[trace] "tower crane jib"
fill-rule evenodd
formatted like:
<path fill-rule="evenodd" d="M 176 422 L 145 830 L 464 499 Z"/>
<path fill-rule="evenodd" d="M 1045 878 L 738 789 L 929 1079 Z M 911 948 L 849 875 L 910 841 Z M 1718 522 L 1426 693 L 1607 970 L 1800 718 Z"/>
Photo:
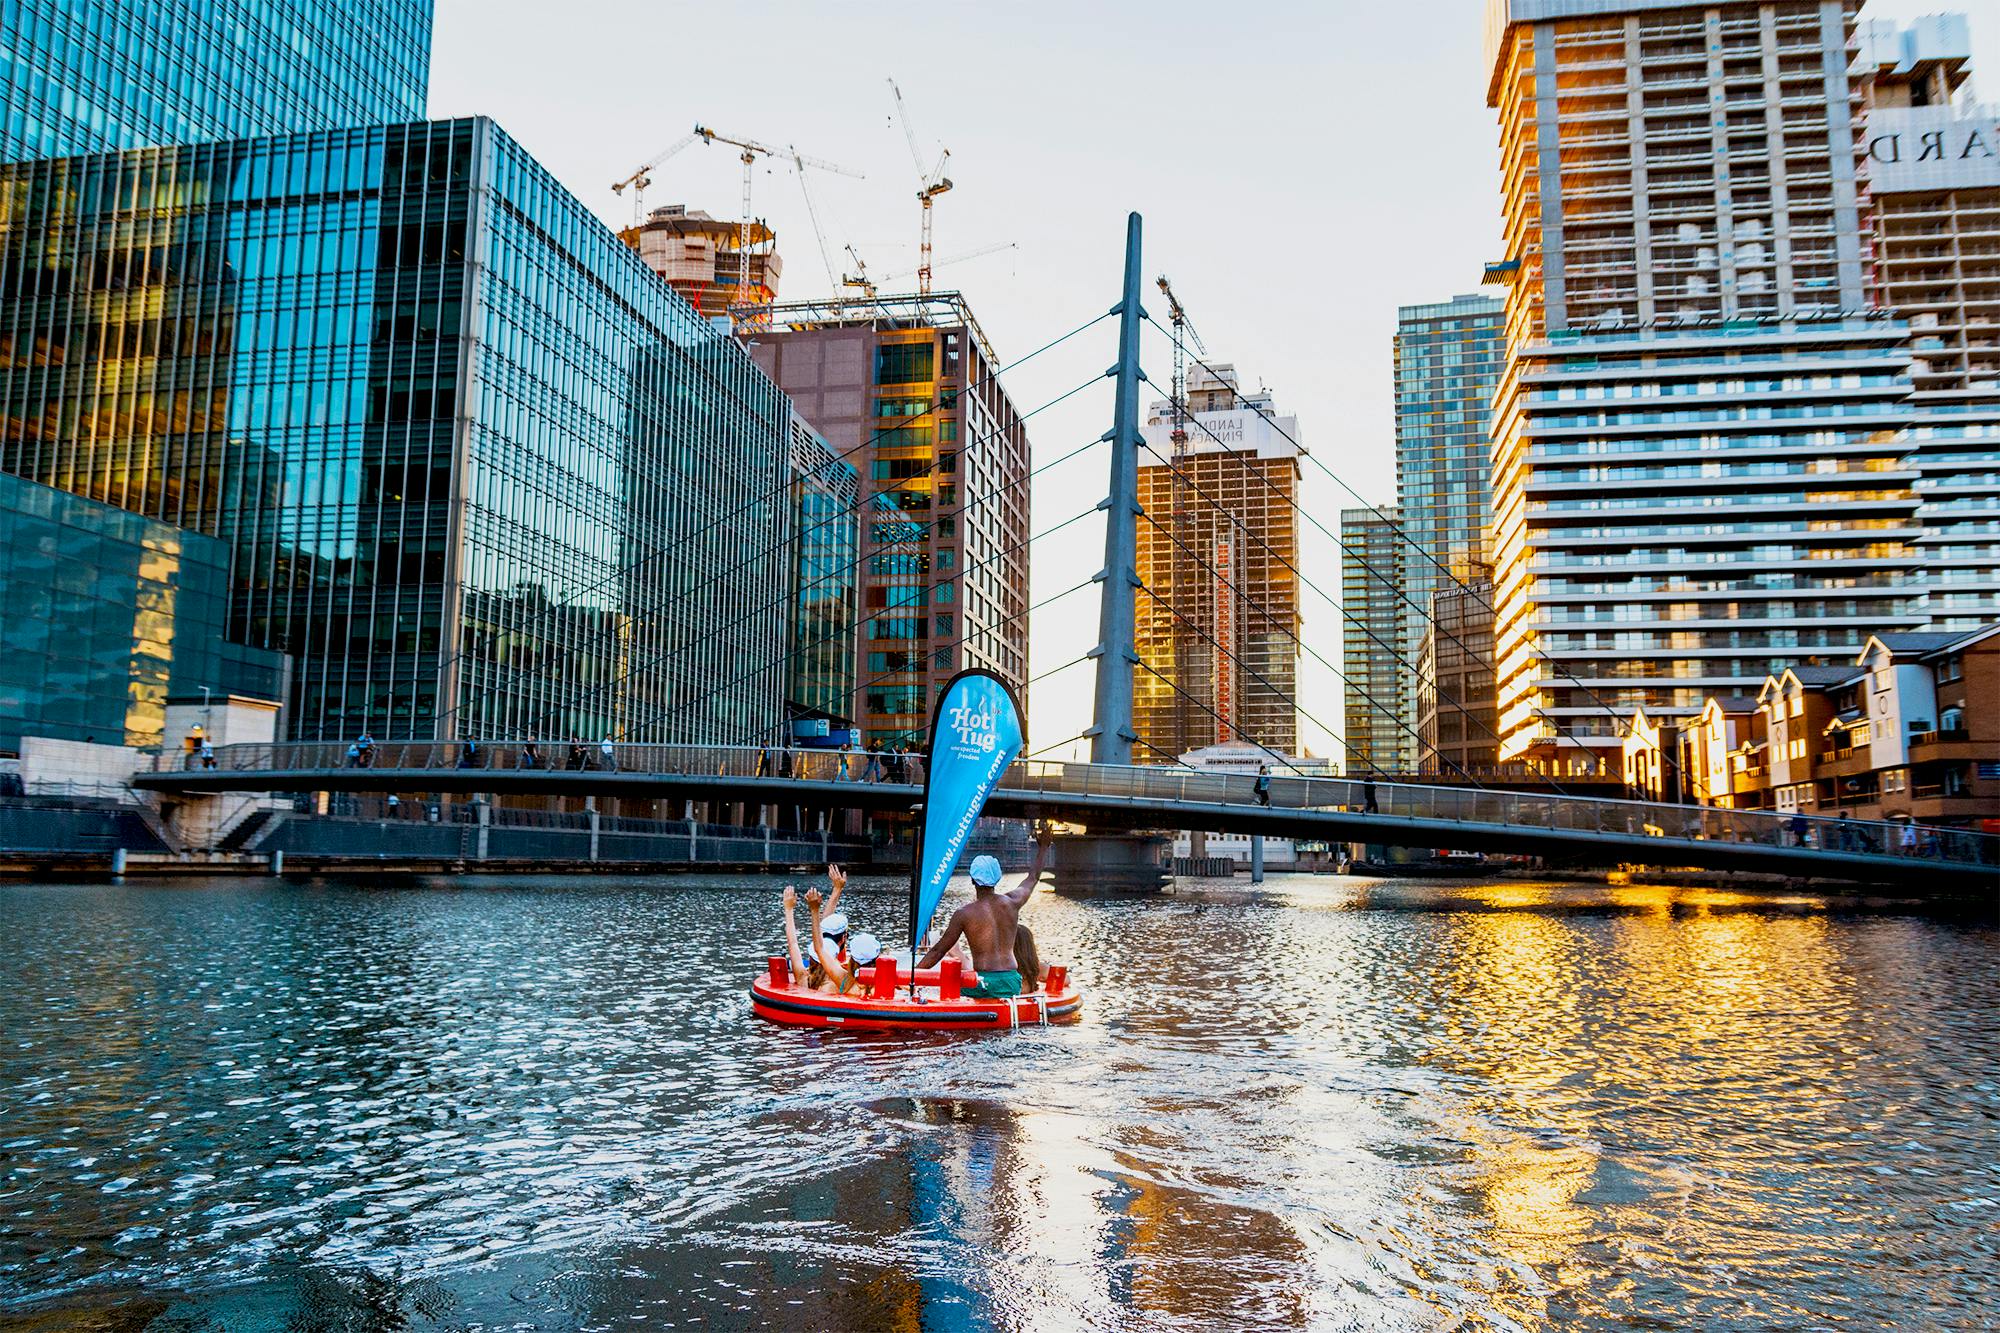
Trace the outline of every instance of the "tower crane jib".
<path fill-rule="evenodd" d="M 720 143 L 736 148 L 743 167 L 741 213 L 738 228 L 738 258 L 737 305 L 752 307 L 746 320 L 753 328 L 761 318 L 760 312 L 767 303 L 750 299 L 750 239 L 752 224 L 752 189 L 754 164 L 759 157 L 790 160 L 800 172 L 809 167 L 859 179 L 865 178 L 862 173 L 798 152 L 795 147 L 776 148 L 757 141 L 728 136 L 697 124 L 692 135 L 708 143 Z M 739 318 L 739 325 L 746 322 L 745 318 Z"/>

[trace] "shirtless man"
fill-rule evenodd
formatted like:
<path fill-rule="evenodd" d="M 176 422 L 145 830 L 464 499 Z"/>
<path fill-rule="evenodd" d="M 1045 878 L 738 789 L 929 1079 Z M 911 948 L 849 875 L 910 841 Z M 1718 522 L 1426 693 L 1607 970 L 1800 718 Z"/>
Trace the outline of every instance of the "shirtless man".
<path fill-rule="evenodd" d="M 943 934 L 918 963 L 919 970 L 935 966 L 962 938 L 969 944 L 978 983 L 961 991 L 965 998 L 1002 999 L 1021 995 L 1023 981 L 1014 949 L 1018 913 L 1033 892 L 1043 872 L 1051 839 L 1047 829 L 1038 838 L 1032 869 L 1019 886 L 1002 894 L 997 887 L 1002 874 L 998 861 L 989 855 L 975 858 L 970 869 L 975 894 L 973 901 L 954 911 Z"/>

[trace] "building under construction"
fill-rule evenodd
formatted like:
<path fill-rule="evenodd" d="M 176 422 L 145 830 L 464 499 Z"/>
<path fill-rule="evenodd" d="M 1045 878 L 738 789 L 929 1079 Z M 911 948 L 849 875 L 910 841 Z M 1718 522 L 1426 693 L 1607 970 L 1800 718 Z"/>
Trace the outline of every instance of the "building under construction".
<path fill-rule="evenodd" d="M 1242 392 L 1234 366 L 1205 367 L 1198 363 L 1189 370 L 1183 395 L 1153 403 L 1142 431 L 1154 454 L 1142 454 L 1137 481 L 1142 510 L 1154 520 L 1138 524 L 1138 573 L 1148 593 L 1136 597 L 1137 650 L 1148 668 L 1135 674 L 1135 719 L 1143 763 L 1172 762 L 1183 753 L 1218 744 L 1244 741 L 1286 754 L 1297 754 L 1296 685 L 1300 620 L 1295 570 L 1299 561 L 1295 512 L 1300 478 L 1297 418 L 1274 415 L 1269 391 Z"/>
<path fill-rule="evenodd" d="M 1030 447 L 1022 417 L 996 378 L 994 354 L 961 295 L 949 292 L 850 301 L 803 302 L 773 306 L 766 327 L 745 335 L 753 356 L 839 455 L 859 468 L 866 518 L 857 534 L 862 568 L 856 715 L 868 743 L 921 746 L 927 742 L 932 705 L 953 674 L 964 667 L 986 667 L 1020 690 L 1026 681 Z"/>
<path fill-rule="evenodd" d="M 621 238 L 640 254 L 641 258 L 704 317 L 730 317 L 731 307 L 765 307 L 775 302 L 783 263 L 775 247 L 775 232 L 761 220 L 739 221 L 722 220 L 679 203 L 652 209 L 644 221 L 622 230 Z M 747 287 L 743 284 L 746 267 L 741 260 L 747 249 Z"/>

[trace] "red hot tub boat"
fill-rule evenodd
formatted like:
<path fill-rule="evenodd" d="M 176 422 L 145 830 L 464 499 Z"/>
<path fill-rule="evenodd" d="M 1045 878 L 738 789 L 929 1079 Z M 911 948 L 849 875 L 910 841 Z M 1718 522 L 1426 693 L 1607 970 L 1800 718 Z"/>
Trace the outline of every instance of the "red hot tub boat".
<path fill-rule="evenodd" d="M 766 972 L 750 988 L 754 1014 L 769 1021 L 794 1026 L 881 1030 L 988 1031 L 1077 1021 L 1084 997 L 1068 983 L 1065 967 L 1050 968 L 1045 988 L 1006 1001 L 963 998 L 962 973 L 958 959 L 947 958 L 936 968 L 916 972 L 916 997 L 911 997 L 910 976 L 900 970 L 897 959 L 885 957 L 861 971 L 867 992 L 836 995 L 792 984 L 786 959 L 772 956 Z"/>

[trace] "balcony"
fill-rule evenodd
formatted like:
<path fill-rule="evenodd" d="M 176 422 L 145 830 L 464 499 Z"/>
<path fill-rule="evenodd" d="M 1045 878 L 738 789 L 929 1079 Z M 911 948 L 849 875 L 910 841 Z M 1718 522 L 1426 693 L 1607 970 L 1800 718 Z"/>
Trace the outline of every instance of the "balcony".
<path fill-rule="evenodd" d="M 1821 772 L 1820 776 L 1842 777 L 1872 772 L 1871 765 L 1872 746 L 1867 742 L 1856 745 L 1832 748 L 1818 752 L 1817 761 L 1820 766 L 1831 766 L 1831 772 Z"/>
<path fill-rule="evenodd" d="M 2000 762 L 2000 740 L 1976 740 L 1963 728 L 1914 733 L 1909 740 L 1911 760 L 1919 763 L 1942 762 Z"/>

